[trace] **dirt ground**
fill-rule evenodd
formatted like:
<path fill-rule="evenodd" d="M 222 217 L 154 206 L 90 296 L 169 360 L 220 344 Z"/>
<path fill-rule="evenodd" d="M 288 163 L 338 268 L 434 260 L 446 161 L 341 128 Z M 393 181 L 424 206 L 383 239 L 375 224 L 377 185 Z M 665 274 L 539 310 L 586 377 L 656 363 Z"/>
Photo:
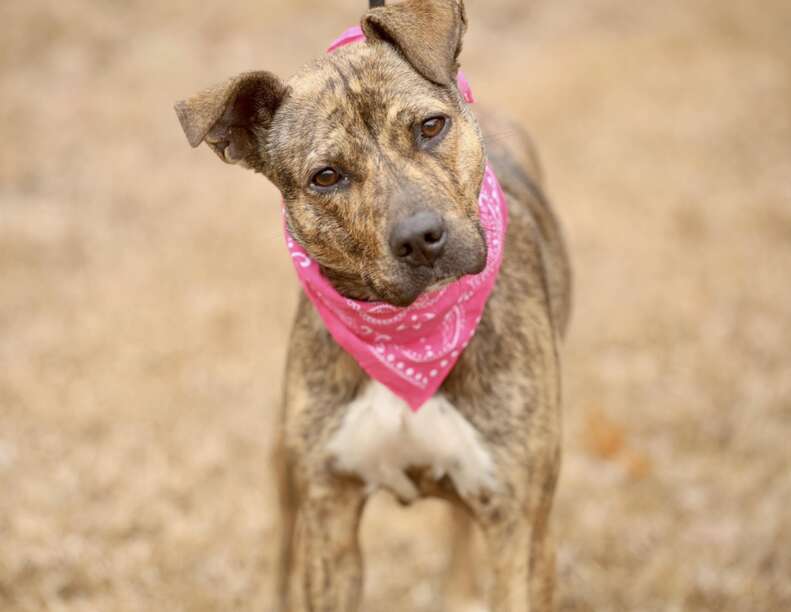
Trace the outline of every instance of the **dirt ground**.
<path fill-rule="evenodd" d="M 267 610 L 276 524 L 267 462 L 286 340 L 297 288 L 280 234 L 277 193 L 263 178 L 220 163 L 208 149 L 190 150 L 172 110 L 172 102 L 237 72 L 259 67 L 287 75 L 318 54 L 336 34 L 359 18 L 364 1 L 190 2 L 8 0 L 0 5 L 0 287 L 0 610 L 7 612 Z M 576 308 L 565 352 L 565 459 L 554 522 L 559 548 L 559 611 L 659 611 L 780 612 L 791 610 L 791 10 L 788 0 L 667 0 L 658 4 L 623 0 L 467 0 L 471 23 L 462 63 L 480 102 L 512 113 L 530 126 L 542 153 L 550 190 L 567 230 L 576 271 Z M 363 529 L 367 566 L 366 611 L 436 610 L 441 573 L 449 555 L 443 505 L 431 501 L 403 511 L 383 495 L 370 506 Z"/>

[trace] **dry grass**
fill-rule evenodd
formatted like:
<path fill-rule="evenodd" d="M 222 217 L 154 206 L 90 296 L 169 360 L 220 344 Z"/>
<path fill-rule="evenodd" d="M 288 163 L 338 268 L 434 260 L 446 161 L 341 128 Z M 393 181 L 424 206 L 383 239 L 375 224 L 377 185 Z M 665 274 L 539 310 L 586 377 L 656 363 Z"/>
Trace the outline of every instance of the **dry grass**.
<path fill-rule="evenodd" d="M 272 564 L 273 506 L 266 465 L 286 337 L 296 288 L 279 233 L 277 193 L 263 179 L 220 164 L 208 150 L 189 151 L 170 106 L 173 100 L 239 71 L 263 67 L 287 74 L 315 55 L 362 11 L 363 2 L 125 2 L 13 0 L 0 5 L 0 459 L 0 608 L 4 611 L 265 610 Z M 533 127 L 572 247 L 577 273 L 576 311 L 566 351 L 566 465 L 555 513 L 559 550 L 559 610 L 656 611 L 779 612 L 791 609 L 791 80 L 791 9 L 786 1 L 684 0 L 650 3 L 620 0 L 496 1 L 470 4 L 471 27 L 463 59 L 480 101 L 501 105 Z M 438 576 L 446 559 L 442 507 L 431 502 L 403 512 L 382 497 L 372 506 L 365 523 L 369 611 L 433 610 Z"/>

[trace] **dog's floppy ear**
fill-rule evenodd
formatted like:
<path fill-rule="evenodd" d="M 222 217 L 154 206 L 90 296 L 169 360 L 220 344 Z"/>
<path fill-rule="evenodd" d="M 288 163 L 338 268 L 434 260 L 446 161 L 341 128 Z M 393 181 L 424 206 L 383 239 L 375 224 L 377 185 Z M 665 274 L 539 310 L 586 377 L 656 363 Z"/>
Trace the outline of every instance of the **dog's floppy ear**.
<path fill-rule="evenodd" d="M 256 144 L 256 134 L 268 128 L 275 113 L 286 95 L 286 88 L 277 77 L 267 72 L 260 71 L 241 74 L 220 85 L 207 89 L 191 98 L 175 103 L 175 110 L 191 146 L 196 147 L 205 141 L 224 162 L 255 167 L 260 161 Z"/>
<path fill-rule="evenodd" d="M 463 0 L 406 0 L 400 3 L 372 9 L 362 18 L 361 27 L 368 39 L 384 41 L 396 47 L 413 67 L 428 80 L 441 85 L 449 85 L 454 82 L 458 71 L 458 58 L 467 24 Z"/>

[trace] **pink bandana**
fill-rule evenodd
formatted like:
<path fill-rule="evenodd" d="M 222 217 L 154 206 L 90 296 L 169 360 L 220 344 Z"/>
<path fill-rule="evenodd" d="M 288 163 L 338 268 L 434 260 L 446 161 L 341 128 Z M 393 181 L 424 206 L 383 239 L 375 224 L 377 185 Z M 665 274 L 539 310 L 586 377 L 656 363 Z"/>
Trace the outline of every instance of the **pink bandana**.
<path fill-rule="evenodd" d="M 488 252 L 486 266 L 481 273 L 463 277 L 439 290 L 423 294 L 410 306 L 403 308 L 380 302 L 368 302 L 349 299 L 339 294 L 321 272 L 318 265 L 285 229 L 286 241 L 301 284 L 333 338 L 355 359 L 362 369 L 405 401 L 415 411 L 435 393 L 452 369 L 474 334 L 498 274 L 502 258 L 508 215 L 505 197 L 493 170 L 487 164 L 479 198 L 480 222 L 485 234 Z M 349 29 L 328 49 L 329 53 L 338 47 L 365 38 L 359 27 Z M 459 88 L 468 102 L 474 101 L 468 83 L 459 73 Z"/>

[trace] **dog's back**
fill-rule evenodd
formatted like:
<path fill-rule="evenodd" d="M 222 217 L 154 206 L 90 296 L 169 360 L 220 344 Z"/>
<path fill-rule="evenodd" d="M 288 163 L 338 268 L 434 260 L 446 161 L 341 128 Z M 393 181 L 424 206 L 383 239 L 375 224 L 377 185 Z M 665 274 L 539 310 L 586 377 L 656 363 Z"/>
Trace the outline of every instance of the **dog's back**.
<path fill-rule="evenodd" d="M 562 230 L 550 202 L 545 195 L 543 171 L 533 143 L 526 131 L 518 124 L 493 111 L 475 109 L 483 133 L 488 158 L 497 173 L 503 189 L 509 198 L 509 208 L 511 216 L 526 212 L 533 218 L 541 243 L 542 260 L 546 275 L 548 293 L 551 301 L 553 321 L 559 335 L 564 336 L 570 316 L 572 300 L 571 287 L 571 268 Z"/>

